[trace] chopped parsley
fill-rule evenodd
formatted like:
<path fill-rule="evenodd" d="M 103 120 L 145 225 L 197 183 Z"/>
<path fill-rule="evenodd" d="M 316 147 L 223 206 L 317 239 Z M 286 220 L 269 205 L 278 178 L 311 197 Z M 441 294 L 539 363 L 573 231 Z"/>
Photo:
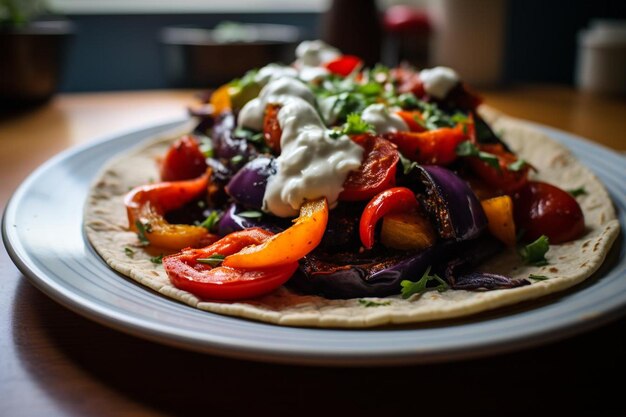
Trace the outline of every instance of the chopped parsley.
<path fill-rule="evenodd" d="M 203 137 L 200 141 L 199 150 L 201 151 L 205 158 L 211 158 L 214 156 L 214 152 L 213 145 L 210 138 L 206 137 Z"/>
<path fill-rule="evenodd" d="M 130 258 L 133 258 L 135 251 L 128 247 L 125 247 L 124 250 L 126 256 Z"/>
<path fill-rule="evenodd" d="M 240 163 L 244 160 L 244 156 L 242 155 L 234 155 L 230 160 L 231 163 L 235 165 L 239 164 Z"/>
<path fill-rule="evenodd" d="M 549 279 L 549 277 L 542 275 L 534 274 L 530 274 L 529 277 L 529 279 L 540 281 L 547 280 Z"/>
<path fill-rule="evenodd" d="M 365 307 L 377 307 L 390 305 L 392 303 L 389 301 L 383 301 L 381 302 L 363 299 L 359 299 L 358 302 L 361 305 Z"/>
<path fill-rule="evenodd" d="M 466 140 L 458 145 L 456 149 L 456 154 L 463 157 L 472 156 L 477 157 L 481 160 L 486 163 L 490 166 L 498 170 L 500 169 L 499 158 L 495 155 L 490 153 L 484 152 L 479 150 L 477 146 L 470 141 Z"/>
<path fill-rule="evenodd" d="M 419 166 L 420 165 L 416 162 L 411 160 L 405 157 L 402 153 L 398 152 L 398 153 L 402 167 L 403 173 L 404 175 L 408 175 L 413 169 Z"/>
<path fill-rule="evenodd" d="M 577 188 L 568 190 L 568 191 L 573 197 L 577 197 L 581 195 L 585 195 L 588 194 L 586 190 L 583 186 Z"/>
<path fill-rule="evenodd" d="M 137 235 L 139 240 L 142 245 L 146 246 L 150 243 L 146 235 L 147 233 L 151 233 L 152 229 L 150 223 L 143 223 L 139 220 L 135 220 L 135 225 L 137 229 Z"/>
<path fill-rule="evenodd" d="M 159 254 L 161 255 L 153 257 L 150 258 L 150 262 L 154 263 L 155 264 L 162 264 L 162 260 L 164 255 L 163 254 Z"/>
<path fill-rule="evenodd" d="M 221 264 L 225 258 L 225 255 L 218 254 L 214 254 L 206 258 L 197 258 L 196 261 L 200 263 L 207 264 L 213 267 L 218 267 L 216 266 L 222 265 Z"/>
<path fill-rule="evenodd" d="M 245 139 L 250 142 L 257 144 L 264 143 L 264 136 L 262 132 L 256 132 L 252 130 L 241 127 L 237 127 L 233 132 L 233 135 L 236 137 Z"/>
<path fill-rule="evenodd" d="M 413 282 L 408 280 L 403 280 L 401 283 L 402 288 L 401 293 L 403 298 L 407 299 L 414 294 L 422 294 L 428 290 L 433 289 L 442 292 L 449 288 L 448 284 L 440 277 L 436 274 L 430 276 L 431 265 L 426 270 L 421 278 L 417 282 Z M 439 285 L 435 287 L 426 287 L 430 281 L 435 281 L 439 283 Z"/>
<path fill-rule="evenodd" d="M 526 264 L 536 266 L 540 266 L 547 265 L 548 262 L 545 256 L 549 249 L 549 240 L 547 236 L 543 235 L 533 242 L 523 247 L 520 251 L 520 255 Z"/>
<path fill-rule="evenodd" d="M 259 211 L 256 211 L 253 210 L 249 211 L 244 211 L 236 214 L 238 215 L 238 216 L 246 218 L 254 219 L 258 219 L 262 217 L 263 213 Z"/>
<path fill-rule="evenodd" d="M 334 129 L 330 134 L 331 137 L 335 139 L 343 135 L 351 135 L 367 133 L 374 133 L 374 129 L 372 125 L 365 122 L 359 114 L 355 113 L 351 113 L 347 116 L 346 123 L 339 129 Z"/>
<path fill-rule="evenodd" d="M 217 211 L 211 211 L 205 220 L 198 225 L 207 229 L 207 230 L 211 230 L 219 220 L 221 218 L 220 217 Z"/>
<path fill-rule="evenodd" d="M 517 172 L 521 170 L 528 165 L 526 161 L 522 159 L 518 159 L 518 160 L 507 165 L 507 169 L 510 171 Z"/>

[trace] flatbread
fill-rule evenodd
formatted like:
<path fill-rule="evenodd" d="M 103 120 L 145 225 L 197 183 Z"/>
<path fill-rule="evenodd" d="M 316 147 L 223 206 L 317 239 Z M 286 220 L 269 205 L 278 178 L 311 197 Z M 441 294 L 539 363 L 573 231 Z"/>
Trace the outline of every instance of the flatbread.
<path fill-rule="evenodd" d="M 137 247 L 137 235 L 129 231 L 123 197 L 133 187 L 153 181 L 159 177 L 155 159 L 163 154 L 174 139 L 187 131 L 168 135 L 148 142 L 109 163 L 103 170 L 90 191 L 85 208 L 85 228 L 90 242 L 104 260 L 114 269 L 152 290 L 201 310 L 289 326 L 362 328 L 392 324 L 424 322 L 465 316 L 533 299 L 567 289 L 590 277 L 601 265 L 619 232 L 619 224 L 609 195 L 601 182 L 564 147 L 530 125 L 483 106 L 480 113 L 515 152 L 539 170 L 536 178 L 556 185 L 564 189 L 584 187 L 588 194 L 577 197 L 585 216 L 587 231 L 580 239 L 560 245 L 552 245 L 546 256 L 550 264 L 540 267 L 523 265 L 515 250 L 509 249 L 481 266 L 480 270 L 502 274 L 515 278 L 527 278 L 531 273 L 547 276 L 549 280 L 533 281 L 531 285 L 510 289 L 477 292 L 450 290 L 441 293 L 433 291 L 402 300 L 401 295 L 383 298 L 332 300 L 317 296 L 297 294 L 283 287 L 268 295 L 250 301 L 220 302 L 202 301 L 192 294 L 178 289 L 171 284 L 162 266 L 150 261 L 150 257 L 160 254 Z M 134 248 L 134 254 L 129 257 L 125 251 L 126 247 Z"/>

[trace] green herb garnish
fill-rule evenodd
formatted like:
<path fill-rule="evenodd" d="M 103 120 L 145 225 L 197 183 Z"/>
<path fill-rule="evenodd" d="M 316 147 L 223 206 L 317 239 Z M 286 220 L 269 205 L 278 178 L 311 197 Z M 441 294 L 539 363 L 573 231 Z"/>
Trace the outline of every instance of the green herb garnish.
<path fill-rule="evenodd" d="M 244 156 L 242 155 L 234 155 L 230 160 L 231 163 L 235 165 L 240 163 L 244 160 Z"/>
<path fill-rule="evenodd" d="M 539 266 L 547 265 L 548 262 L 545 256 L 549 249 L 549 240 L 547 236 L 543 235 L 533 242 L 527 245 L 520 250 L 520 255 L 526 264 L 530 265 Z"/>
<path fill-rule="evenodd" d="M 586 190 L 583 186 L 577 188 L 568 190 L 568 191 L 573 197 L 577 197 L 581 195 L 585 195 L 588 194 Z"/>
<path fill-rule="evenodd" d="M 214 151 L 212 143 L 210 139 L 211 138 L 203 137 L 200 141 L 199 150 L 201 151 L 205 158 L 212 158 L 214 154 Z"/>
<path fill-rule="evenodd" d="M 472 156 L 477 157 L 484 162 L 496 169 L 499 170 L 500 168 L 499 160 L 497 156 L 493 154 L 485 152 L 479 150 L 477 146 L 470 141 L 466 140 L 458 145 L 456 149 L 456 154 L 463 157 Z"/>
<path fill-rule="evenodd" d="M 162 264 L 162 260 L 164 255 L 162 254 L 158 255 L 160 256 L 151 257 L 150 260 L 153 263 L 158 264 Z"/>
<path fill-rule="evenodd" d="M 391 304 L 391 302 L 390 301 L 386 301 L 380 302 L 369 300 L 363 299 L 359 299 L 358 301 L 360 305 L 364 306 L 365 307 L 373 307 L 386 306 Z"/>
<path fill-rule="evenodd" d="M 236 214 L 241 217 L 253 219 L 257 219 L 262 217 L 263 213 L 259 211 L 254 211 L 250 210 L 252 211 L 244 211 Z"/>
<path fill-rule="evenodd" d="M 126 256 L 130 258 L 133 258 L 135 251 L 128 247 L 125 247 L 124 250 Z"/>
<path fill-rule="evenodd" d="M 223 261 L 225 259 L 225 255 L 218 254 L 214 254 L 206 258 L 200 258 L 196 259 L 197 262 L 210 265 L 210 266 L 215 267 L 219 266 Z"/>
<path fill-rule="evenodd" d="M 137 229 L 137 235 L 139 240 L 142 245 L 146 246 L 150 243 L 148 239 L 147 238 L 146 234 L 151 232 L 152 231 L 150 223 L 143 223 L 139 220 L 135 220 L 135 225 Z"/>
<path fill-rule="evenodd" d="M 413 169 L 419 166 L 417 162 L 409 160 L 409 159 L 399 152 L 398 152 L 404 175 L 408 175 Z"/>
<path fill-rule="evenodd" d="M 214 226 L 219 220 L 220 217 L 217 211 L 211 211 L 205 220 L 198 225 L 207 229 L 207 230 L 211 230 Z"/>
<path fill-rule="evenodd" d="M 431 289 L 438 290 L 436 291 L 443 292 L 449 288 L 448 284 L 440 277 L 436 274 L 430 276 L 431 265 L 426 270 L 421 278 L 417 282 L 413 282 L 408 280 L 403 280 L 401 283 L 402 288 L 401 293 L 403 298 L 407 299 L 414 294 L 421 294 Z M 431 281 L 435 281 L 439 283 L 439 285 L 435 287 L 428 288 L 427 285 Z"/>
<path fill-rule="evenodd" d="M 330 134 L 331 138 L 335 139 L 343 135 L 351 135 L 367 133 L 374 133 L 374 130 L 373 126 L 364 121 L 360 115 L 356 113 L 350 113 L 347 117 L 346 123 L 339 129 L 334 129 Z"/>
<path fill-rule="evenodd" d="M 518 159 L 518 160 L 514 162 L 507 165 L 507 169 L 510 171 L 517 172 L 521 170 L 527 165 L 526 161 L 522 159 Z"/>
<path fill-rule="evenodd" d="M 534 274 L 530 274 L 529 277 L 529 279 L 537 280 L 539 281 L 548 280 L 549 278 L 549 277 L 542 275 Z"/>

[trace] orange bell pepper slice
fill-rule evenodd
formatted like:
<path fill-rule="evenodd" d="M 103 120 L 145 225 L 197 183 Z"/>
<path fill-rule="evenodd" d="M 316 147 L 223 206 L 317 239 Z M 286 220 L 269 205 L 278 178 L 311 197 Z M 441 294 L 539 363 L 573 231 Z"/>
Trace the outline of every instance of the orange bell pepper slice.
<path fill-rule="evenodd" d="M 130 230 L 139 233 L 152 245 L 167 249 L 177 250 L 187 247 L 192 247 L 211 243 L 218 238 L 210 234 L 205 227 L 168 223 L 162 215 L 167 212 L 181 207 L 206 191 L 209 183 L 209 171 L 203 175 L 192 180 L 164 182 L 136 187 L 125 196 L 124 202 L 126 207 Z"/>
<path fill-rule="evenodd" d="M 229 84 L 224 84 L 212 93 L 209 103 L 213 106 L 213 115 L 217 116 L 224 112 L 231 110 L 232 106 L 229 89 L 230 88 Z"/>
<path fill-rule="evenodd" d="M 284 231 L 273 236 L 262 244 L 250 246 L 225 258 L 223 265 L 236 268 L 261 268 L 292 263 L 300 259 L 312 251 L 321 241 L 325 231 L 328 220 L 328 204 L 326 198 L 305 202 L 300 209 L 300 214 L 293 225 Z"/>
<path fill-rule="evenodd" d="M 509 247 L 514 247 L 516 244 L 516 231 L 513 213 L 513 203 L 511 197 L 505 195 L 480 201 L 488 221 L 488 228 L 491 233 Z"/>

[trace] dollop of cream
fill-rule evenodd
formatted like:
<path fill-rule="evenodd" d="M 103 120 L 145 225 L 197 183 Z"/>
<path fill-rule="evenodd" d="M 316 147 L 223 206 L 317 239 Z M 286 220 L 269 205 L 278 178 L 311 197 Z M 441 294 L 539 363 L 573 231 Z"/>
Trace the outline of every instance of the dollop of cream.
<path fill-rule="evenodd" d="M 281 217 L 296 216 L 303 201 L 326 197 L 331 208 L 335 206 L 348 173 L 359 168 L 363 157 L 363 148 L 353 142 L 345 135 L 335 139 L 330 137 L 330 132 L 323 123 L 314 107 L 308 102 L 298 97 L 290 97 L 284 101 L 278 115 L 278 120 L 282 130 L 281 143 L 281 154 L 276 159 L 277 173 L 269 178 L 264 196 L 264 210 Z"/>
<path fill-rule="evenodd" d="M 455 85 L 459 83 L 460 79 L 459 75 L 452 69 L 447 67 L 439 66 L 429 69 L 421 70 L 419 74 L 424 86 L 424 89 L 427 94 L 436 98 L 444 99 L 446 96 Z"/>
<path fill-rule="evenodd" d="M 341 56 L 341 52 L 337 49 L 320 40 L 314 40 L 312 41 L 304 41 L 300 43 L 296 49 L 296 66 L 302 66 L 317 67 L 325 63 L 335 59 Z"/>
<path fill-rule="evenodd" d="M 262 86 L 264 86 L 270 82 L 276 80 L 287 77 L 288 78 L 298 78 L 298 70 L 292 67 L 271 63 L 259 69 L 257 73 L 254 78 L 255 82 Z"/>
<path fill-rule="evenodd" d="M 406 123 L 402 119 L 401 117 L 394 113 L 390 113 L 386 106 L 383 104 L 373 104 L 364 109 L 361 117 L 365 122 L 373 126 L 373 127 L 377 134 L 391 133 L 399 131 L 405 131 L 410 130 Z"/>
<path fill-rule="evenodd" d="M 288 77 L 283 77 L 270 82 L 262 88 L 258 97 L 245 104 L 238 116 L 238 125 L 244 127 L 255 130 L 261 131 L 263 127 L 263 122 L 266 106 L 271 103 L 278 104 L 285 104 L 288 99 L 292 97 L 298 97 L 311 104 L 315 104 L 315 97 L 311 90 L 302 82 L 294 78 Z"/>

